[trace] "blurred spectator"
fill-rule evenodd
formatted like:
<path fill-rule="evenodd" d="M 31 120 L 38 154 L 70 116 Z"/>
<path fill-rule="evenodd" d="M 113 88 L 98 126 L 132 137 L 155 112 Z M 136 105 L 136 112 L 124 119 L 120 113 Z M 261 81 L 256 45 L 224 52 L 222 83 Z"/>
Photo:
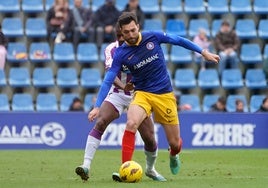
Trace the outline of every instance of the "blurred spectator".
<path fill-rule="evenodd" d="M 7 45 L 8 41 L 4 34 L 1 30 L 1 25 L 0 28 L 0 69 L 4 69 L 6 61 L 6 56 L 7 52 L 6 48 L 7 50 Z"/>
<path fill-rule="evenodd" d="M 114 42 L 116 40 L 114 27 L 120 14 L 121 14 L 119 10 L 116 8 L 114 0 L 105 0 L 105 3 L 98 9 L 97 10 L 94 15 L 94 22 L 96 30 L 96 42 L 99 48 L 101 45 L 101 44 L 105 42 L 106 43 Z"/>
<path fill-rule="evenodd" d="M 139 4 L 139 0 L 129 0 L 127 5 L 125 7 L 123 11 L 124 12 L 131 12 L 131 11 L 135 13 L 137 16 L 140 28 L 142 30 L 144 26 L 145 15 L 141 8 Z"/>
<path fill-rule="evenodd" d="M 54 33 L 56 33 L 55 43 L 59 43 L 63 41 L 67 38 L 67 34 L 68 34 L 72 33 L 74 26 L 74 20 L 72 12 L 69 8 L 69 5 L 68 0 L 55 0 L 54 3 L 54 5 L 48 10 L 46 18 L 48 34 L 48 37 L 52 37 L 50 36 Z"/>
<path fill-rule="evenodd" d="M 238 99 L 235 101 L 236 109 L 235 113 L 236 112 L 244 112 L 244 104 L 242 100 Z"/>
<path fill-rule="evenodd" d="M 230 68 L 238 68 L 238 57 L 237 52 L 239 48 L 240 44 L 240 41 L 234 29 L 233 31 L 231 27 L 230 28 L 230 23 L 226 20 L 224 20 L 221 25 L 219 32 L 216 34 L 215 41 L 215 47 L 217 52 L 220 56 L 220 61 L 218 65 L 219 67 L 219 74 L 221 74 L 223 70 L 230 66 Z"/>
<path fill-rule="evenodd" d="M 208 40 L 206 30 L 202 28 L 200 28 L 198 34 L 194 37 L 193 42 L 200 46 L 202 49 L 206 49 L 209 50 L 209 48 L 211 44 L 212 43 Z M 195 53 L 195 62 L 200 63 L 201 67 L 201 69 L 205 69 L 206 68 L 206 64 L 204 63 L 206 63 L 201 54 L 200 54 L 196 52 Z"/>
<path fill-rule="evenodd" d="M 227 112 L 226 107 L 226 99 L 223 97 L 219 97 L 216 103 L 211 106 L 210 111 L 211 112 Z"/>
<path fill-rule="evenodd" d="M 95 37 L 95 33 L 93 25 L 93 12 L 89 9 L 86 8 L 82 6 L 82 0 L 74 0 L 74 7 L 72 11 L 73 13 L 75 25 L 73 37 L 73 43 L 75 48 L 76 48 L 81 39 L 81 35 L 86 35 L 88 39 L 88 42 L 94 42 Z"/>
<path fill-rule="evenodd" d="M 266 96 L 263 100 L 261 105 L 260 108 L 256 111 L 259 112 L 268 112 L 268 96 Z"/>
<path fill-rule="evenodd" d="M 82 103 L 81 99 L 80 99 L 77 97 L 75 97 L 72 102 L 70 106 L 69 111 L 84 111 L 83 103 Z"/>
<path fill-rule="evenodd" d="M 192 106 L 189 104 L 180 104 L 180 95 L 176 95 L 177 110 L 180 111 L 187 111 L 192 110 Z"/>

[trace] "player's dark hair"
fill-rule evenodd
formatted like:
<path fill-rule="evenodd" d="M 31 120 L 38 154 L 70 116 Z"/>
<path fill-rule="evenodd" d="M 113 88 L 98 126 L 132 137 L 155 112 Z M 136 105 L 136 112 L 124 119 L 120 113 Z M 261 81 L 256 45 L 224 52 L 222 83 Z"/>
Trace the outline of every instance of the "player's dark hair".
<path fill-rule="evenodd" d="M 137 24 L 138 24 L 138 22 L 136 14 L 132 12 L 123 12 L 118 19 L 118 22 L 121 29 L 123 25 L 126 25 L 133 21 Z"/>

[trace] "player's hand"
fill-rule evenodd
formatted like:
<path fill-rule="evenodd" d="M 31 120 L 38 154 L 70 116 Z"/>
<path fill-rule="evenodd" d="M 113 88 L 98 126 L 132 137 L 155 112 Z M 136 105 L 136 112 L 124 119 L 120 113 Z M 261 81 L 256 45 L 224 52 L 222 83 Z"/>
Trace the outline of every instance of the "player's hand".
<path fill-rule="evenodd" d="M 134 84 L 130 82 L 129 82 L 125 85 L 124 90 L 125 91 L 132 91 L 134 88 Z"/>
<path fill-rule="evenodd" d="M 94 107 L 89 113 L 88 116 L 88 120 L 91 122 L 95 120 L 98 115 L 99 111 L 99 108 L 98 107 Z"/>
<path fill-rule="evenodd" d="M 202 56 L 206 59 L 205 60 L 216 63 L 216 64 L 219 63 L 220 59 L 220 56 L 216 54 L 210 53 L 209 51 L 205 50 L 203 50 L 202 52 Z"/>

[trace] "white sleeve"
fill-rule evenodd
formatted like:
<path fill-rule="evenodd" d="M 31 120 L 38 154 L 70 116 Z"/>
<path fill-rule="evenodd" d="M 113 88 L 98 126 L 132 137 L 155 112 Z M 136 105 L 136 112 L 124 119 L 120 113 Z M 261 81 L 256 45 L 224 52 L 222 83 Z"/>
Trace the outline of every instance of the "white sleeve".
<path fill-rule="evenodd" d="M 112 55 L 112 51 L 115 47 L 116 49 L 117 44 L 116 46 L 117 42 L 114 42 L 110 44 L 105 48 L 104 54 L 105 58 L 105 69 L 109 69 L 112 65 L 113 59 Z"/>

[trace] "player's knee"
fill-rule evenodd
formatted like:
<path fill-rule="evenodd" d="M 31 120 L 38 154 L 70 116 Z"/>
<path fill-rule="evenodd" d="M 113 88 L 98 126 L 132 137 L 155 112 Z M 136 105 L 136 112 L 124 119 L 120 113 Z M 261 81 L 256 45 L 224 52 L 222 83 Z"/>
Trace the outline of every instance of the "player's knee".
<path fill-rule="evenodd" d="M 138 128 L 138 126 L 136 122 L 132 120 L 128 120 L 126 126 L 126 130 L 133 131 L 131 132 L 136 132 Z"/>

